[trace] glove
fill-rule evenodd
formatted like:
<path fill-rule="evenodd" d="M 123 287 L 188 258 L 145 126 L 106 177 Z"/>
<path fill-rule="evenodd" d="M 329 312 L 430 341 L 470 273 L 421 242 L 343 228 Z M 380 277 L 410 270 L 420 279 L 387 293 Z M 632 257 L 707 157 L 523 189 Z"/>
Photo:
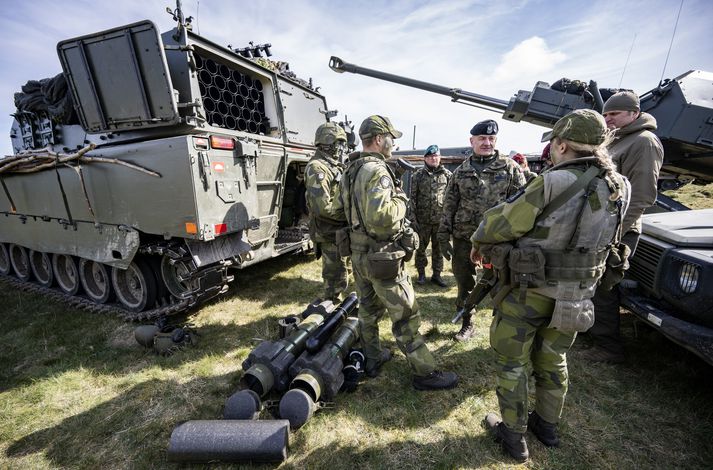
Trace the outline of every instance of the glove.
<path fill-rule="evenodd" d="M 453 248 L 449 240 L 439 240 L 439 245 L 441 249 L 442 254 L 445 259 L 449 261 L 451 260 L 454 253 Z"/>

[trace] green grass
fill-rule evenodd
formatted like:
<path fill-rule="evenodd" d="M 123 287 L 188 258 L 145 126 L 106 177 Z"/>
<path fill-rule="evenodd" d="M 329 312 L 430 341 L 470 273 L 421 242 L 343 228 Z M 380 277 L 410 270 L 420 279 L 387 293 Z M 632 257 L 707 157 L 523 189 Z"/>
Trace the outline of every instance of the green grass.
<path fill-rule="evenodd" d="M 713 208 L 713 184 L 701 185 L 688 184 L 676 190 L 663 192 L 664 194 L 672 198 L 693 209 Z"/>
<path fill-rule="evenodd" d="M 370 468 L 503 468 L 574 469 L 707 468 L 713 458 L 713 409 L 711 405 L 711 367 L 642 324 L 635 330 L 632 315 L 623 317 L 623 329 L 629 361 L 619 366 L 586 364 L 580 358 L 579 340 L 569 356 L 571 384 L 560 429 L 563 447 L 550 451 L 528 434 L 531 462 L 519 466 L 501 454 L 480 423 L 487 411 L 497 411 L 493 358 L 487 338 L 491 311 L 485 308 L 477 317 L 477 338 L 463 345 L 450 340 L 458 328 L 450 323 L 455 293 L 454 280 L 448 270 L 445 277 L 451 287 L 444 290 L 430 284 L 416 289 L 424 320 L 422 328 L 442 368 L 458 371 L 462 381 L 457 389 L 441 392 L 414 392 L 406 362 L 399 351 L 378 378 L 362 383 L 355 393 L 338 395 L 333 408 L 319 411 L 304 427 L 291 435 L 289 457 L 281 468 L 339 469 Z M 238 388 L 242 361 L 260 340 L 276 338 L 278 318 L 299 312 L 321 292 L 320 264 L 309 255 L 269 261 L 236 273 L 236 280 L 227 296 L 200 309 L 190 319 L 201 333 L 200 342 L 169 357 L 158 357 L 133 341 L 133 326 L 109 316 L 87 313 L 0 286 L 0 468 L 176 468 L 166 460 L 166 450 L 173 427 L 188 419 L 220 419 L 225 399 Z M 381 324 L 384 342 L 396 349 L 388 320 Z"/>

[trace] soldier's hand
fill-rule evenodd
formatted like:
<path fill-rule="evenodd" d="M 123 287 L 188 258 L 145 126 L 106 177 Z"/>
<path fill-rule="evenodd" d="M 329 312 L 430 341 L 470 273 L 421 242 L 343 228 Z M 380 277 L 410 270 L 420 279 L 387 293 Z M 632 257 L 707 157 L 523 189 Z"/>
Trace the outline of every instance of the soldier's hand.
<path fill-rule="evenodd" d="M 454 253 L 453 248 L 449 240 L 440 240 L 439 243 L 443 257 L 447 260 L 449 261 L 451 260 Z"/>
<path fill-rule="evenodd" d="M 482 267 L 482 259 L 483 259 L 479 252 L 476 248 L 472 248 L 470 254 L 470 262 L 477 267 Z"/>

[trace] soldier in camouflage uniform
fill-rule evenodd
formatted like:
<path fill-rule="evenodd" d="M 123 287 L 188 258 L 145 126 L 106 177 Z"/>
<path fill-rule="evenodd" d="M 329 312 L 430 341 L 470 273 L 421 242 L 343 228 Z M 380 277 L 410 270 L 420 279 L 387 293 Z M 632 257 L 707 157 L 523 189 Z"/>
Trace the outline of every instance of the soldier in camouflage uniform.
<path fill-rule="evenodd" d="M 413 288 L 404 267 L 405 247 L 413 251 L 417 242 L 410 241 L 416 236 L 406 224 L 407 197 L 397 183 L 399 179 L 387 164 L 395 138 L 401 137 L 402 133 L 394 129 L 388 118 L 374 115 L 369 117 L 361 124 L 359 132 L 364 151 L 352 153 L 341 184 L 340 203 L 348 222 L 350 245 L 355 281 L 360 303 L 359 312 L 360 337 L 366 358 L 366 375 L 376 377 L 381 366 L 391 358 L 390 350 L 381 350 L 378 322 L 387 311 L 392 321 L 392 329 L 397 345 L 406 357 L 414 374 L 413 385 L 417 390 L 434 390 L 454 387 L 459 379 L 455 373 L 438 371 L 433 357 L 419 331 L 420 315 Z"/>
<path fill-rule="evenodd" d="M 335 243 L 335 231 L 347 225 L 344 215 L 335 211 L 334 204 L 338 196 L 339 185 L 344 168 L 342 161 L 347 142 L 347 134 L 337 123 L 328 122 L 318 127 L 315 137 L 316 152 L 307 165 L 305 171 L 306 200 L 310 219 L 310 232 L 318 258 L 322 258 L 322 274 L 324 285 L 324 298 L 338 302 L 342 293 L 346 290 L 348 284 L 349 258 L 339 256 Z"/>
<path fill-rule="evenodd" d="M 452 269 L 457 282 L 458 290 L 456 302 L 456 311 L 461 309 L 468 294 L 474 288 L 476 272 L 475 267 L 469 260 L 470 246 L 470 238 L 480 222 L 483 213 L 518 191 L 525 183 L 525 178 L 515 162 L 506 156 L 501 156 L 495 147 L 497 141 L 498 125 L 494 120 L 487 120 L 478 123 L 472 128 L 470 141 L 473 152 L 454 172 L 446 190 L 446 196 L 438 236 L 441 251 L 447 260 L 452 260 Z M 471 323 L 472 312 L 466 312 L 462 317 L 462 328 L 454 337 L 459 341 L 468 340 L 473 334 L 474 329 Z M 454 242 L 451 246 L 451 236 Z"/>
<path fill-rule="evenodd" d="M 577 110 L 560 119 L 546 138 L 551 140 L 551 154 L 554 167 L 537 177 L 520 193 L 487 212 L 472 238 L 471 261 L 478 262 L 482 254 L 499 275 L 494 297 L 496 306 L 490 333 L 490 341 L 497 358 L 497 393 L 502 420 L 492 413 L 486 415 L 486 423 L 506 452 L 519 461 L 525 461 L 529 455 L 524 435 L 528 429 L 547 447 L 559 446 L 556 426 L 560 419 L 568 384 L 566 354 L 578 332 L 585 331 L 594 323 L 594 309 L 591 299 L 603 274 L 609 265 L 613 245 L 620 240 L 622 221 L 629 202 L 630 186 L 627 180 L 616 172 L 606 150 L 611 135 L 602 116 L 591 110 Z M 535 410 L 528 415 L 528 379 L 532 372 L 535 379 Z"/>
<path fill-rule="evenodd" d="M 440 151 L 437 145 L 431 145 L 426 150 L 424 157 L 424 166 L 416 171 L 411 178 L 410 189 L 410 219 L 419 236 L 420 244 L 415 256 L 415 263 L 418 273 L 417 284 L 425 284 L 426 280 L 425 269 L 428 264 L 426 251 L 432 240 L 432 264 L 433 274 L 430 281 L 442 287 L 447 287 L 441 276 L 443 269 L 443 259 L 437 239 L 437 234 L 442 211 L 446 187 L 452 173 L 446 168 L 440 164 Z"/>

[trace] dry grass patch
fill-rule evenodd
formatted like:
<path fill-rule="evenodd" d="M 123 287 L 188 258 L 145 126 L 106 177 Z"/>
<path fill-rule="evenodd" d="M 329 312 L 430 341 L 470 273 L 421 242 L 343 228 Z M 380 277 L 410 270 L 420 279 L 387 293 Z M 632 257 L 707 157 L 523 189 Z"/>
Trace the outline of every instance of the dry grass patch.
<path fill-rule="evenodd" d="M 292 434 L 289 458 L 281 468 L 340 469 L 369 468 L 490 468 L 570 469 L 575 468 L 704 468 L 713 457 L 713 412 L 709 408 L 711 380 L 710 367 L 654 332 L 641 327 L 636 337 L 630 316 L 624 317 L 624 334 L 629 352 L 629 363 L 619 366 L 583 364 L 576 349 L 570 356 L 571 385 L 561 427 L 562 448 L 551 451 L 528 435 L 532 461 L 519 466 L 502 455 L 480 422 L 486 413 L 497 409 L 493 360 L 487 336 L 492 314 L 487 307 L 475 317 L 476 337 L 463 345 L 450 339 L 460 327 L 451 324 L 456 290 L 452 274 L 446 272 L 447 290 L 430 284 L 415 287 L 428 340 L 441 368 L 457 371 L 462 378 L 459 388 L 442 392 L 416 392 L 410 385 L 411 375 L 405 359 L 399 351 L 378 378 L 362 383 L 355 393 L 338 395 L 332 407 L 321 410 L 301 429 Z M 243 361 L 260 340 L 277 338 L 277 319 L 300 313 L 305 305 L 321 294 L 320 263 L 307 255 L 270 261 L 235 273 L 237 279 L 226 297 L 204 306 L 189 319 L 201 334 L 197 344 L 169 357 L 158 357 L 133 341 L 133 327 L 114 318 L 75 311 L 23 293 L 0 291 L 1 321 L 0 340 L 5 345 L 0 360 L 0 468 L 176 468 L 166 461 L 166 449 L 172 428 L 184 420 L 221 418 L 224 400 L 237 389 Z M 381 323 L 383 342 L 395 349 L 389 320 Z M 213 468 L 235 468 L 221 464 Z"/>

